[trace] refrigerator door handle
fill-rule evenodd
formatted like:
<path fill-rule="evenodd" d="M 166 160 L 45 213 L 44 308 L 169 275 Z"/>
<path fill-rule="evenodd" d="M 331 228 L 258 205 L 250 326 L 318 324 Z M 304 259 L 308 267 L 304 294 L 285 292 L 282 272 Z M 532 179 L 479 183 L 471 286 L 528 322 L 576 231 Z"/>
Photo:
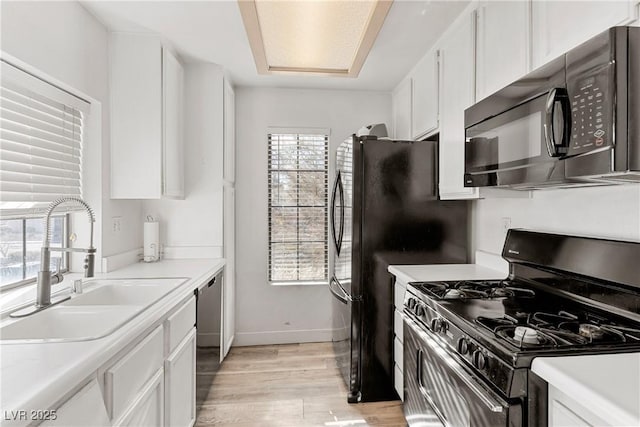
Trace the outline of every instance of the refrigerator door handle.
<path fill-rule="evenodd" d="M 342 181 L 342 177 L 339 173 L 338 178 L 338 187 L 340 191 L 340 201 L 341 221 L 339 231 L 339 235 L 337 245 L 337 249 L 338 255 L 340 254 L 343 238 L 345 222 L 345 208 L 344 201 L 345 203 L 344 193 L 344 189 Z"/>
<path fill-rule="evenodd" d="M 344 304 L 348 304 L 348 303 L 353 301 L 351 296 L 349 296 L 339 283 L 335 277 L 332 277 L 329 283 L 329 288 L 331 292 L 338 300 Z M 336 286 L 339 291 L 339 294 L 336 290 Z"/>
<path fill-rule="evenodd" d="M 332 236 L 333 241 L 336 249 L 339 255 L 338 236 L 336 232 L 335 219 L 335 212 L 336 206 L 335 204 L 336 200 L 337 190 L 340 180 L 340 171 L 338 171 L 338 175 L 336 177 L 332 191 L 331 202 L 331 208 L 330 217 Z"/>

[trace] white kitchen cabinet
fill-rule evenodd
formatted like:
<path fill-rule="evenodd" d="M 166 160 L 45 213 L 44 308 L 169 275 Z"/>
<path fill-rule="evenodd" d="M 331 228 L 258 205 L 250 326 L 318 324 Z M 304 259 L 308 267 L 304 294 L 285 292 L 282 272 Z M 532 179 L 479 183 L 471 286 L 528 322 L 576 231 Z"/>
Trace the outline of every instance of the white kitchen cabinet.
<path fill-rule="evenodd" d="M 393 283 L 394 289 L 394 386 L 397 393 L 401 400 L 404 400 L 404 369 L 403 340 L 403 332 L 404 324 L 402 318 L 402 313 L 404 305 L 404 298 L 407 284 L 399 280 L 395 280 Z"/>
<path fill-rule="evenodd" d="M 609 0 L 605 1 L 574 2 L 570 1 L 535 1 L 531 2 L 532 24 L 532 56 L 534 68 L 542 65 L 610 27 L 631 23 L 637 19 L 638 7 L 638 0 Z"/>
<path fill-rule="evenodd" d="M 450 28 L 440 42 L 440 106 L 439 180 L 440 198 L 445 199 L 457 199 L 478 198 L 478 189 L 464 187 L 464 162 L 465 158 L 464 145 L 465 138 L 464 115 L 464 110 L 473 104 L 475 91 L 474 42 L 475 13 L 464 13 Z"/>
<path fill-rule="evenodd" d="M 434 131 L 438 128 L 438 97 L 439 93 L 438 82 L 438 53 L 435 49 L 425 55 L 416 66 L 411 74 L 412 84 L 412 94 L 411 98 L 412 102 L 411 117 L 412 139 L 416 140 Z"/>
<path fill-rule="evenodd" d="M 229 81 L 225 79 L 224 84 L 223 96 L 224 100 L 224 156 L 223 175 L 224 181 L 233 184 L 235 181 L 235 97 L 233 89 Z"/>
<path fill-rule="evenodd" d="M 118 420 L 114 424 L 114 426 L 131 427 L 157 427 L 163 425 L 164 413 L 163 373 L 163 372 L 161 367 L 153 376 L 138 395 L 133 400 L 127 412 Z"/>
<path fill-rule="evenodd" d="M 110 60 L 111 154 L 111 199 L 159 199 L 163 197 L 184 198 L 183 117 L 183 72 L 181 64 L 167 47 L 163 47 L 159 38 L 152 35 L 128 33 L 111 33 L 109 41 Z"/>
<path fill-rule="evenodd" d="M 90 426 L 94 427 L 107 426 L 111 425 L 104 403 L 98 382 L 95 378 L 53 412 L 49 413 L 53 419 L 48 420 L 39 425 L 49 427 L 61 426 L 68 427 L 83 427 Z"/>
<path fill-rule="evenodd" d="M 398 140 L 411 140 L 412 126 L 411 127 L 412 105 L 412 79 L 408 76 L 397 86 L 392 95 L 392 105 L 393 123 L 392 138 Z"/>
<path fill-rule="evenodd" d="M 224 257 L 226 261 L 223 282 L 222 294 L 223 302 L 223 356 L 226 356 L 232 344 L 235 334 L 235 190 L 232 186 L 224 185 Z"/>
<path fill-rule="evenodd" d="M 550 427 L 571 427 L 600 426 L 612 426 L 616 424 L 606 422 L 605 419 L 593 413 L 587 408 L 556 388 L 550 385 L 548 391 L 549 408 L 548 415 L 548 423 Z"/>
<path fill-rule="evenodd" d="M 196 368 L 196 329 L 192 327 L 190 331 L 183 340 L 169 356 L 165 361 L 164 366 L 165 426 L 176 427 L 192 426 L 195 422 L 196 410 L 195 406 Z"/>
<path fill-rule="evenodd" d="M 480 100 L 506 86 L 526 74 L 529 69 L 530 44 L 529 39 L 529 20 L 530 3 L 526 1 L 482 1 L 479 5 L 477 11 L 476 42 L 476 99 Z"/>

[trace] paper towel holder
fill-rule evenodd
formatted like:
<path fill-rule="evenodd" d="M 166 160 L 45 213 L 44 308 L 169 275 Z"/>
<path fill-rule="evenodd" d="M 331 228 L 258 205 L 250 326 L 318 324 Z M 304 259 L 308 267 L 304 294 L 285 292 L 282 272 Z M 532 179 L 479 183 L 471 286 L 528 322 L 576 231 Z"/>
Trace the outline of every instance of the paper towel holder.
<path fill-rule="evenodd" d="M 145 228 L 145 236 L 143 259 L 144 262 L 156 262 L 160 260 L 160 246 L 159 242 L 158 229 L 159 225 L 152 215 L 147 215 L 145 223 L 156 223 L 156 237 L 155 242 L 146 242 L 147 238 L 146 227 Z"/>

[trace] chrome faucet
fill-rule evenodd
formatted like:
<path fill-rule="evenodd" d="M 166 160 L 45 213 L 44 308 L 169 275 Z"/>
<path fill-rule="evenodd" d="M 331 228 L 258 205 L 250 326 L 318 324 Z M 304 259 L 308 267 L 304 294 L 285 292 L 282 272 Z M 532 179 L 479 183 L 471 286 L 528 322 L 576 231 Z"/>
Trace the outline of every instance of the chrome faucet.
<path fill-rule="evenodd" d="M 95 268 L 95 256 L 96 250 L 93 243 L 93 234 L 95 219 L 93 211 L 85 201 L 79 198 L 73 197 L 63 197 L 53 201 L 47 208 L 44 220 L 45 231 L 41 253 L 40 271 L 37 276 L 37 293 L 35 305 L 24 309 L 19 310 L 10 314 L 11 317 L 22 317 L 42 310 L 50 306 L 64 301 L 70 298 L 69 296 L 58 297 L 52 302 L 51 295 L 51 285 L 59 283 L 63 280 L 60 270 L 60 264 L 58 264 L 58 270 L 54 275 L 49 269 L 51 251 L 70 252 L 83 252 L 87 254 L 84 263 L 85 277 L 93 277 Z M 90 224 L 90 241 L 89 248 L 50 248 L 51 232 L 51 223 L 50 219 L 54 209 L 61 204 L 72 202 L 83 206 L 88 213 Z"/>

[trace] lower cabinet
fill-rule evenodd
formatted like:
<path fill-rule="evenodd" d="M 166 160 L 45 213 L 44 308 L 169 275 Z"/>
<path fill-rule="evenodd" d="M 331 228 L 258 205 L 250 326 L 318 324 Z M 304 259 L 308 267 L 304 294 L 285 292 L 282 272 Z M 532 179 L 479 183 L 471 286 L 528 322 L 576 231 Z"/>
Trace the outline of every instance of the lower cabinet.
<path fill-rule="evenodd" d="M 125 426 L 140 427 L 190 427 L 195 424 L 196 360 L 195 298 L 189 298 L 160 321 L 158 325 L 123 348 L 121 352 L 99 369 L 90 381 L 54 410 L 44 411 L 42 417 L 48 419 L 40 425 L 50 427 L 54 426 L 77 427 Z"/>
<path fill-rule="evenodd" d="M 161 367 L 153 376 L 133 401 L 129 408 L 121 418 L 113 424 L 116 426 L 147 427 L 155 427 L 163 425 L 164 412 L 163 371 Z"/>
<path fill-rule="evenodd" d="M 195 371 L 196 357 L 196 329 L 192 327 L 191 331 L 164 362 L 165 408 L 165 426 L 192 426 L 195 422 L 195 397 L 196 375 Z"/>
<path fill-rule="evenodd" d="M 404 364 L 403 355 L 403 324 L 402 315 L 404 298 L 406 290 L 406 283 L 396 280 L 394 283 L 394 363 L 394 383 L 395 389 L 400 399 L 404 401 L 404 377 L 403 368 Z"/>
<path fill-rule="evenodd" d="M 567 427 L 606 426 L 613 426 L 617 423 L 611 423 L 590 411 L 587 407 L 575 400 L 571 397 L 549 384 L 548 395 L 548 401 L 549 405 L 548 414 L 548 425 L 551 427 Z"/>

